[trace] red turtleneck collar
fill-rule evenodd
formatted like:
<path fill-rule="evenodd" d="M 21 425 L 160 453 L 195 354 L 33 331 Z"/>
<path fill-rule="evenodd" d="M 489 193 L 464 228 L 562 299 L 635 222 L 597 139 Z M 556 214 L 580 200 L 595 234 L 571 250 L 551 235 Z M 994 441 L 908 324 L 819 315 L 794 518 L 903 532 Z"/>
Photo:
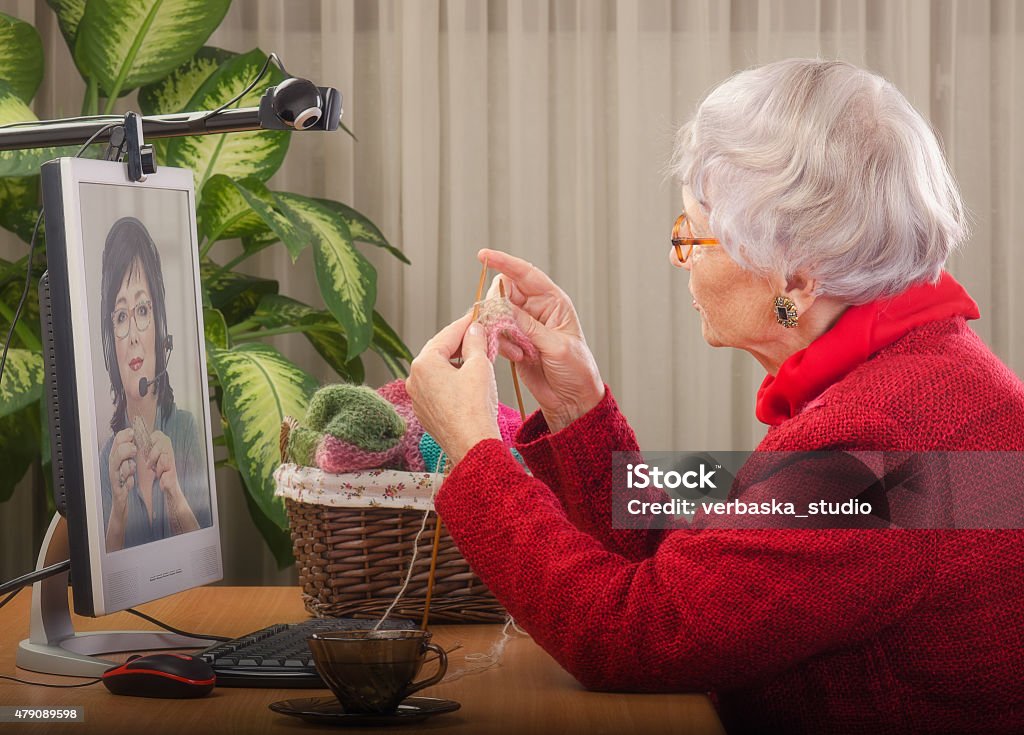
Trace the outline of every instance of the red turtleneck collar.
<path fill-rule="evenodd" d="M 899 339 L 915 328 L 929 322 L 960 316 L 973 320 L 980 316 L 977 305 L 962 286 L 947 272 L 943 272 L 937 283 L 914 286 L 896 296 L 848 308 L 831 328 L 806 348 L 791 355 L 781 366 L 776 376 L 767 375 L 757 394 L 756 417 L 765 424 L 778 425 L 799 413 L 804 406 L 875 353 Z"/>

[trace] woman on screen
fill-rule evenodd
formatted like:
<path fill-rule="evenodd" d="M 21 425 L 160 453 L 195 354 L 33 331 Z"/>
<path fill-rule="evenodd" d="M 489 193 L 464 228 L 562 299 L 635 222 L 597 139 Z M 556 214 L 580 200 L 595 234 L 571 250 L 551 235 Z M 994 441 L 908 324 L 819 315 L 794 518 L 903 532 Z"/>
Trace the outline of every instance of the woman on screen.
<path fill-rule="evenodd" d="M 166 363 L 173 345 L 167 330 L 165 291 L 159 255 L 153 239 L 139 219 L 127 216 L 115 222 L 107 235 L 102 260 L 101 330 L 105 363 L 109 376 L 113 410 L 110 426 L 112 433 L 101 451 L 101 487 L 108 553 L 212 525 L 208 482 L 197 423 L 191 414 L 176 407 Z"/>

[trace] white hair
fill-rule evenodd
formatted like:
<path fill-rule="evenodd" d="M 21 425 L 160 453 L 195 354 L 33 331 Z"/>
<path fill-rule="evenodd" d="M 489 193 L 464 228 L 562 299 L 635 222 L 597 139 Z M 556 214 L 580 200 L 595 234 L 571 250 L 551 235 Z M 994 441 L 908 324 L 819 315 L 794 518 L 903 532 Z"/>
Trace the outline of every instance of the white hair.
<path fill-rule="evenodd" d="M 670 171 L 691 189 L 696 199 L 708 211 L 710 230 L 737 263 L 753 271 L 791 276 L 799 272 L 818 281 L 817 292 L 855 305 L 903 291 L 913 284 L 936 281 L 948 256 L 967 236 L 966 214 L 958 189 L 933 130 L 900 92 L 884 78 L 844 62 L 807 59 L 791 59 L 740 72 L 716 87 L 701 103 L 693 119 L 679 130 Z"/>

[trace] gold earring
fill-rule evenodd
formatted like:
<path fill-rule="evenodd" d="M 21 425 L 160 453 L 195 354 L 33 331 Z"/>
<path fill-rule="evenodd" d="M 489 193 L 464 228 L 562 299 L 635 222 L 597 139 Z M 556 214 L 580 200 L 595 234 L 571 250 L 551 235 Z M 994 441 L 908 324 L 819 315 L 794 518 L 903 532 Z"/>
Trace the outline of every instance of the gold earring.
<path fill-rule="evenodd" d="M 777 296 L 774 300 L 774 310 L 776 319 L 778 323 L 786 328 L 793 328 L 797 326 L 799 317 L 796 305 L 794 301 L 788 297 L 784 296 Z"/>

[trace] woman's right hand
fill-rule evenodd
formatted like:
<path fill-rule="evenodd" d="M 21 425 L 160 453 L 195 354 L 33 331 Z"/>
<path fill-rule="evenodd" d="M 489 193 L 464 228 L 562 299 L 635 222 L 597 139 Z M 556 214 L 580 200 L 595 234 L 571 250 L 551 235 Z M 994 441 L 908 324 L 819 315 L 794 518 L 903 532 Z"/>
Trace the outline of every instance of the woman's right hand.
<path fill-rule="evenodd" d="M 134 439 L 134 431 L 131 427 L 117 433 L 114 437 L 108 460 L 108 471 L 114 504 L 124 503 L 135 482 L 136 457 L 137 449 Z"/>
<path fill-rule="evenodd" d="M 538 403 L 552 433 L 561 430 L 596 406 L 604 396 L 605 389 L 594 358 L 586 343 L 576 311 L 569 297 L 542 271 L 524 260 L 500 251 L 484 249 L 478 253 L 479 260 L 500 273 L 491 286 L 487 298 L 499 295 L 498 279 L 504 281 L 506 295 L 512 303 L 518 323 L 540 354 L 537 362 L 522 362 L 522 350 L 504 339 L 499 340 L 499 353 L 517 363 L 519 375 Z"/>

